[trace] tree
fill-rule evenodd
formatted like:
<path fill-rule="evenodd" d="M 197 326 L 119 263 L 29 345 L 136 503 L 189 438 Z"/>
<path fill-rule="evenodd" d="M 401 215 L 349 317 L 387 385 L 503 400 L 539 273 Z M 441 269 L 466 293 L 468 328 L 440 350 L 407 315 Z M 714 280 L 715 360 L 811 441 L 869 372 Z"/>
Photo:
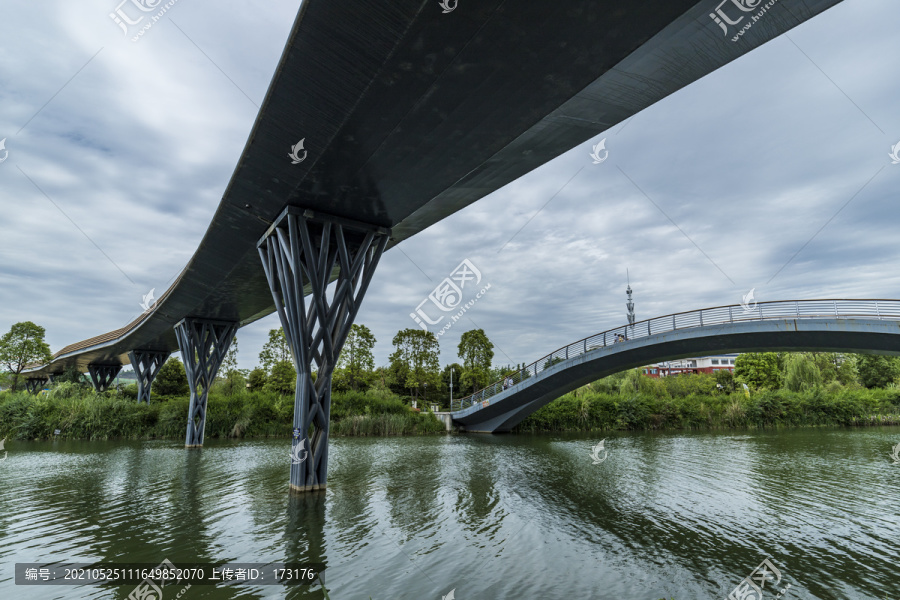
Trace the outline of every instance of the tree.
<path fill-rule="evenodd" d="M 818 388 L 823 382 L 822 374 L 817 364 L 815 357 L 808 353 L 790 353 L 785 358 L 785 375 L 784 379 L 785 385 L 789 390 L 796 392 L 809 390 Z"/>
<path fill-rule="evenodd" d="M 453 370 L 452 382 L 453 388 L 453 398 L 458 399 L 463 396 L 463 390 L 460 379 L 464 368 L 458 363 L 454 363 L 445 366 L 441 373 L 441 391 L 436 397 L 450 399 L 450 386 L 451 380 L 450 371 Z"/>
<path fill-rule="evenodd" d="M 729 393 L 734 391 L 734 377 L 732 372 L 727 369 L 721 369 L 714 372 L 715 379 L 717 384 L 722 386 L 722 390 Z"/>
<path fill-rule="evenodd" d="M 189 387 L 185 369 L 181 361 L 175 357 L 170 357 L 163 365 L 156 376 L 152 385 L 152 394 L 160 396 L 183 396 L 189 394 Z"/>
<path fill-rule="evenodd" d="M 238 339 L 236 335 L 233 339 L 228 351 L 219 368 L 218 372 L 219 376 L 227 378 L 231 377 L 232 373 L 238 371 L 238 364 L 237 360 L 238 352 Z"/>
<path fill-rule="evenodd" d="M 835 380 L 845 386 L 852 385 L 858 385 L 858 380 L 857 357 L 853 354 L 836 354 L 835 358 L 837 366 L 835 376 Z"/>
<path fill-rule="evenodd" d="M 23 369 L 30 363 L 37 363 L 44 364 L 53 359 L 49 347 L 44 340 L 45 334 L 45 329 L 29 321 L 14 323 L 9 332 L 0 337 L 0 365 L 4 366 L 11 375 L 11 385 L 12 391 L 16 391 L 19 377 Z"/>
<path fill-rule="evenodd" d="M 765 388 L 774 390 L 780 388 L 780 375 L 778 354 L 770 352 L 765 353 L 742 353 L 736 359 L 734 372 L 735 380 L 739 383 L 744 383 L 756 389 Z"/>
<path fill-rule="evenodd" d="M 65 383 L 86 384 L 84 373 L 75 365 L 70 365 L 65 368 L 62 374 L 54 379 L 54 383 Z"/>
<path fill-rule="evenodd" d="M 264 369 L 257 367 L 250 372 L 248 379 L 251 391 L 257 391 L 262 390 L 266 383 L 267 379 L 267 375 Z"/>
<path fill-rule="evenodd" d="M 346 379 L 348 386 L 354 390 L 358 390 L 360 385 L 369 386 L 374 368 L 374 358 L 372 350 L 377 340 L 369 329 L 364 325 L 353 324 L 339 356 L 337 366 L 343 372 L 342 374 Z"/>
<path fill-rule="evenodd" d="M 297 374 L 292 362 L 288 361 L 278 361 L 273 367 L 266 383 L 265 388 L 280 394 L 287 395 L 293 395 L 295 392 Z"/>
<path fill-rule="evenodd" d="M 493 356 L 493 345 L 486 335 L 483 329 L 474 329 L 462 334 L 458 347 L 458 355 L 463 365 L 463 372 L 461 378 L 461 386 L 466 387 L 471 386 L 473 393 L 489 384 L 491 367 Z"/>
<path fill-rule="evenodd" d="M 414 398 L 417 399 L 421 388 L 426 384 L 435 385 L 439 384 L 439 361 L 438 357 L 439 345 L 436 337 L 433 333 L 417 329 L 408 328 L 398 332 L 392 341 L 396 351 L 390 356 L 392 380 L 412 392 Z"/>
<path fill-rule="evenodd" d="M 900 372 L 896 358 L 882 355 L 871 355 L 867 354 L 857 356 L 857 365 L 859 380 L 862 385 L 868 388 L 884 388 L 896 378 Z"/>
<path fill-rule="evenodd" d="M 282 328 L 269 330 L 269 338 L 263 347 L 259 357 L 262 367 L 267 373 L 271 372 L 276 363 L 282 362 L 291 361 L 292 357 Z"/>

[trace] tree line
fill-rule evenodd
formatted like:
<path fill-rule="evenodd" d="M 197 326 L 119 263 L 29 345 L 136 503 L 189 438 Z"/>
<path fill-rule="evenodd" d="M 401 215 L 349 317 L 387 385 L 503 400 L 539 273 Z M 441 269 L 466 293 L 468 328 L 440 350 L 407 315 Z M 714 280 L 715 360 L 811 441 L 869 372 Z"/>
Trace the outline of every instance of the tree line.
<path fill-rule="evenodd" d="M 441 367 L 439 361 L 439 345 L 434 333 L 410 328 L 398 331 L 392 341 L 394 349 L 387 365 L 376 367 L 373 350 L 377 341 L 369 328 L 362 324 L 353 324 L 338 359 L 332 378 L 332 390 L 336 392 L 378 390 L 389 391 L 412 401 L 449 406 L 452 371 L 453 397 L 473 393 L 514 369 L 510 367 L 493 367 L 494 345 L 482 329 L 471 330 L 463 334 L 457 348 L 459 361 Z M 237 368 L 238 343 L 236 337 L 219 371 L 224 392 L 269 390 L 283 394 L 294 394 L 297 372 L 283 329 L 269 330 L 267 341 L 260 352 L 258 366 L 250 370 Z M 170 359 L 161 369 L 154 383 L 153 393 L 168 396 L 188 393 L 183 365 L 176 359 Z M 318 375 L 312 370 L 313 379 Z"/>
<path fill-rule="evenodd" d="M 482 328 L 463 333 L 457 348 L 457 361 L 442 367 L 439 362 L 439 343 L 433 332 L 409 328 L 398 331 L 392 340 L 393 348 L 387 365 L 376 367 L 373 350 L 377 340 L 365 324 L 353 324 L 339 357 L 332 379 L 332 389 L 337 392 L 375 389 L 392 392 L 410 400 L 448 406 L 451 394 L 456 398 L 473 393 L 520 367 L 493 367 L 494 346 Z M 717 371 L 715 377 L 718 388 L 729 392 L 744 384 L 748 389 L 806 391 L 836 382 L 843 386 L 860 386 L 868 388 L 887 388 L 900 384 L 900 357 L 865 354 L 804 352 L 792 353 L 742 353 L 736 358 L 734 374 L 726 370 Z M 219 385 L 224 393 L 236 393 L 245 389 L 273 391 L 282 394 L 293 394 L 296 382 L 296 368 L 282 328 L 270 330 L 255 369 L 238 369 L 239 344 L 236 336 L 219 370 Z M 22 388 L 22 372 L 27 364 L 48 361 L 52 358 L 43 327 L 27 321 L 15 324 L 0 339 L 0 387 Z M 188 387 L 183 364 L 173 357 L 164 364 L 153 385 L 154 395 L 171 396 L 188 394 Z M 84 375 L 71 367 L 58 380 L 84 382 Z M 634 381 L 640 387 L 652 387 L 657 384 Z"/>

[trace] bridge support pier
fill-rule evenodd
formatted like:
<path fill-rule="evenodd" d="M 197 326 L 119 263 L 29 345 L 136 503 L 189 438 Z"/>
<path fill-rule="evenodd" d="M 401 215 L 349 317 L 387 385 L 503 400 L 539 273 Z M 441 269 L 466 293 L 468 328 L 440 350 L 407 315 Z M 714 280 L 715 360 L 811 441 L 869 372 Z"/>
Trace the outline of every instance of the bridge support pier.
<path fill-rule="evenodd" d="M 217 371 L 228 350 L 236 332 L 238 324 L 233 322 L 188 318 L 184 318 L 175 325 L 175 330 L 190 389 L 190 401 L 185 446 L 189 448 L 203 446 L 207 404 L 209 387 L 215 379 Z"/>
<path fill-rule="evenodd" d="M 40 390 L 44 383 L 47 379 L 43 377 L 30 377 L 25 379 L 26 390 L 32 394 L 37 394 Z"/>
<path fill-rule="evenodd" d="M 107 391 L 114 380 L 122 369 L 122 365 L 99 365 L 93 364 L 88 366 L 89 374 L 95 391 L 99 392 L 103 392 Z"/>
<path fill-rule="evenodd" d="M 259 252 L 297 373 L 290 475 L 291 492 L 325 490 L 327 477 L 328 443 L 332 376 L 338 356 L 390 235 L 388 229 L 287 206 L 258 243 Z M 311 291 L 308 307 L 304 296 L 307 285 Z M 338 268 L 337 280 L 330 286 L 328 281 Z M 312 380 L 313 363 L 318 377 Z"/>
<path fill-rule="evenodd" d="M 149 403 L 151 391 L 151 385 L 159 371 L 163 363 L 167 360 L 171 353 L 145 350 L 133 350 L 128 353 L 129 358 L 138 380 L 138 395 L 137 399 L 138 403 L 143 402 Z"/>

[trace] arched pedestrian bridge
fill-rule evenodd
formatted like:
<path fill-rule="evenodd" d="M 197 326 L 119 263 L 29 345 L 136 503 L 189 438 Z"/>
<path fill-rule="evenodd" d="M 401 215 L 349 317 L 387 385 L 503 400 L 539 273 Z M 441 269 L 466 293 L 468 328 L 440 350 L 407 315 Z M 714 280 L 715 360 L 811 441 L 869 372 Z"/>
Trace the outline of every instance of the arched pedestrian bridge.
<path fill-rule="evenodd" d="M 508 432 L 533 412 L 566 393 L 598 379 L 620 371 L 662 361 L 715 353 L 773 351 L 828 351 L 900 355 L 900 300 L 835 300 L 801 300 L 760 303 L 751 308 L 738 305 L 709 308 L 659 317 L 595 334 L 559 349 L 509 375 L 513 384 L 506 390 L 501 380 L 453 404 L 451 415 L 453 421 L 469 432 Z"/>

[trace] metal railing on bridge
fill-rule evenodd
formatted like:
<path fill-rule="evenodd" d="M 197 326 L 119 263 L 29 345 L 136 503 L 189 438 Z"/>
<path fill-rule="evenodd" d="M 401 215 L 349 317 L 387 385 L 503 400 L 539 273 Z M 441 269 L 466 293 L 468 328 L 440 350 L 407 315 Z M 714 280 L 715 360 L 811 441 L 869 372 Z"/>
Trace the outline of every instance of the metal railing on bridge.
<path fill-rule="evenodd" d="M 662 316 L 611 329 L 588 337 L 558 349 L 521 369 L 508 374 L 502 379 L 469 396 L 452 402 L 450 410 L 455 411 L 477 405 L 488 406 L 490 398 L 510 387 L 537 375 L 555 364 L 599 348 L 607 347 L 615 343 L 683 329 L 769 319 L 802 318 L 849 318 L 860 317 L 895 320 L 900 320 L 900 300 L 880 299 L 830 299 L 826 300 L 798 300 L 757 303 L 753 306 L 735 305 L 708 308 Z"/>

